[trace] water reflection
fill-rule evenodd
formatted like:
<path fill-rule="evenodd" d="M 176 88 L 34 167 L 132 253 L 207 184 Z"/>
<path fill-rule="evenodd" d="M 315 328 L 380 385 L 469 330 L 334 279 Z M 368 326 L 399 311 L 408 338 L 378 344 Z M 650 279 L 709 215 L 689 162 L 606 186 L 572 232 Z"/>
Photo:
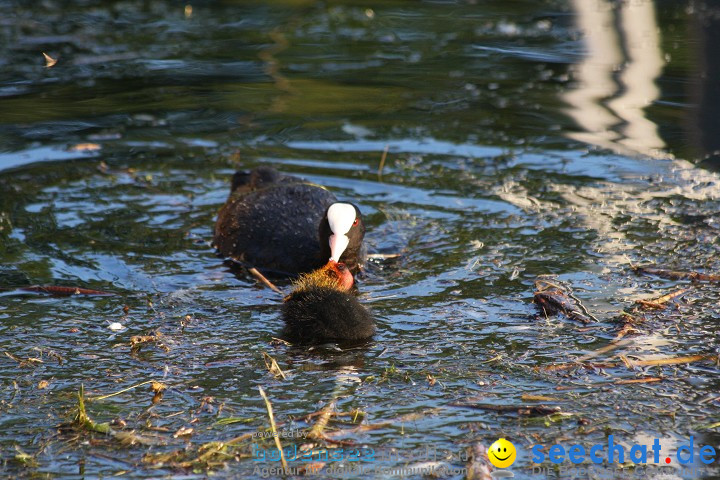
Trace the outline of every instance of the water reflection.
<path fill-rule="evenodd" d="M 658 126 L 647 118 L 645 109 L 659 97 L 660 92 L 655 82 L 660 75 L 664 64 L 660 47 L 659 27 L 656 20 L 654 3 L 646 1 L 612 2 L 608 0 L 589 1 L 575 0 L 571 3 L 577 15 L 577 24 L 582 32 L 587 51 L 585 57 L 576 67 L 575 77 L 578 85 L 561 96 L 569 106 L 568 113 L 584 131 L 569 133 L 569 137 L 625 154 L 642 154 L 655 157 L 664 156 L 665 143 L 658 134 Z"/>
<path fill-rule="evenodd" d="M 716 1 L 696 2 L 688 7 L 689 19 L 688 25 L 692 36 L 689 40 L 691 44 L 693 71 L 685 83 L 690 92 L 691 106 L 684 122 L 691 150 L 691 154 L 701 160 L 701 164 L 716 169 L 720 168 L 720 90 L 717 85 L 720 80 L 720 60 L 715 50 L 720 43 L 720 9 Z"/>

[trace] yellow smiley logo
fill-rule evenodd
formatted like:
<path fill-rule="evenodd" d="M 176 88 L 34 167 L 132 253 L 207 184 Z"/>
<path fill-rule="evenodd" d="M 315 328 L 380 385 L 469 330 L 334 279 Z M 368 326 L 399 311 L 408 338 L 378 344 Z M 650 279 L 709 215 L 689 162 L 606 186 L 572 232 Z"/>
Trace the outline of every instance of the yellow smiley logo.
<path fill-rule="evenodd" d="M 516 450 L 513 444 L 504 438 L 500 438 L 492 444 L 488 450 L 488 458 L 493 465 L 498 468 L 506 468 L 512 465 L 516 458 Z"/>

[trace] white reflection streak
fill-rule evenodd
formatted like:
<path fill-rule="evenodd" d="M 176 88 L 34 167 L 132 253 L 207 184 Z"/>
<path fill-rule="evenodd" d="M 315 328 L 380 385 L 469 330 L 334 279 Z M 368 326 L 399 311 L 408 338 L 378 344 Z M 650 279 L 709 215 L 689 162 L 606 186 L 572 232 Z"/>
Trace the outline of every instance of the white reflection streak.
<path fill-rule="evenodd" d="M 657 125 L 646 118 L 644 108 L 658 98 L 660 92 L 654 82 L 662 70 L 663 64 L 658 27 L 656 22 L 654 6 L 651 0 L 629 0 L 621 3 L 617 11 L 609 0 L 572 0 L 577 16 L 578 26 L 583 33 L 587 51 L 583 61 L 578 64 L 576 73 L 577 89 L 568 92 L 562 97 L 570 107 L 568 113 L 585 132 L 569 134 L 571 138 L 613 150 L 623 154 L 639 154 L 668 157 L 662 150 L 665 146 L 657 131 Z M 620 42 L 624 41 L 624 55 Z M 616 27 L 616 14 L 619 20 Z"/>

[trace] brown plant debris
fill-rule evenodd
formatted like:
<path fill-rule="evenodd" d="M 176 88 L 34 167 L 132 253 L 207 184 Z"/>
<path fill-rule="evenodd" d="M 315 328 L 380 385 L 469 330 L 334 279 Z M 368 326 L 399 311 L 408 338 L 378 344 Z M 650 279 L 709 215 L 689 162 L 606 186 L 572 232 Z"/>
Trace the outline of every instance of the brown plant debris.
<path fill-rule="evenodd" d="M 154 344 L 165 352 L 169 352 L 170 348 L 163 342 L 164 335 L 158 330 L 150 335 L 142 335 L 132 336 L 130 340 L 131 350 L 132 353 L 138 353 L 144 344 Z"/>
<path fill-rule="evenodd" d="M 590 370 L 613 368 L 618 366 L 618 362 L 571 362 L 549 365 L 542 367 L 536 367 L 536 370 L 553 371 L 560 371 L 569 369 L 574 368 L 582 368 Z"/>
<path fill-rule="evenodd" d="M 44 52 L 42 52 L 42 54 L 45 60 L 45 68 L 50 68 L 57 64 L 57 59 L 52 58 L 52 57 Z"/>
<path fill-rule="evenodd" d="M 154 393 L 158 393 L 162 392 L 167 389 L 167 385 L 164 384 L 160 382 L 155 381 L 151 381 L 151 389 Z"/>
<path fill-rule="evenodd" d="M 505 405 L 487 404 L 464 402 L 452 402 L 451 406 L 483 410 L 494 411 L 502 413 L 515 413 L 521 416 L 544 416 L 554 414 L 561 413 L 562 409 L 558 406 L 536 405 Z"/>
<path fill-rule="evenodd" d="M 23 358 L 16 356 L 9 352 L 5 351 L 4 354 L 9 358 L 17 362 L 21 368 L 22 367 L 31 366 L 40 363 L 44 363 L 42 359 L 33 357 Z"/>
<path fill-rule="evenodd" d="M 586 324 L 597 321 L 582 304 L 579 299 L 574 296 L 568 287 L 550 281 L 548 278 L 538 277 L 535 281 L 534 301 L 544 312 L 546 316 L 561 314 L 573 320 Z"/>
<path fill-rule="evenodd" d="M 707 360 L 712 361 L 717 361 L 718 357 L 714 355 L 692 355 L 690 356 L 669 357 L 653 359 L 632 359 L 625 357 L 621 357 L 624 363 L 625 363 L 631 367 L 644 366 L 650 366 L 673 365 L 693 363 L 694 362 Z"/>
<path fill-rule="evenodd" d="M 194 432 L 194 428 L 190 427 L 182 427 L 176 431 L 173 435 L 173 438 L 183 437 L 187 437 L 191 436 Z"/>
<path fill-rule="evenodd" d="M 158 468 L 167 465 L 175 468 L 188 469 L 196 467 L 202 468 L 221 467 L 224 461 L 235 458 L 250 456 L 250 454 L 240 454 L 235 451 L 244 442 L 251 439 L 255 432 L 250 432 L 226 441 L 212 441 L 199 445 L 195 450 L 191 446 L 170 452 L 153 454 L 149 453 L 145 454 L 142 459 L 143 463 L 150 464 Z"/>
<path fill-rule="evenodd" d="M 112 296 L 116 293 L 104 291 L 77 287 L 59 286 L 47 286 L 33 285 L 35 286 L 23 287 L 19 290 L 34 292 L 45 293 L 56 296 L 88 295 L 99 296 Z"/>
<path fill-rule="evenodd" d="M 351 434 L 355 434 L 382 428 L 402 426 L 406 422 L 411 422 L 429 415 L 435 414 L 441 410 L 440 408 L 432 408 L 419 412 L 407 414 L 396 418 L 371 424 L 360 425 L 354 428 L 339 430 L 334 432 L 326 433 L 324 438 L 341 436 Z"/>
<path fill-rule="evenodd" d="M 335 400 L 327 403 L 320 412 L 319 418 L 307 436 L 312 439 L 320 439 L 324 438 L 324 431 L 332 415 L 335 408 L 336 404 Z"/>
<path fill-rule="evenodd" d="M 692 290 L 692 288 L 679 288 L 669 293 L 653 299 L 647 300 L 636 300 L 635 303 L 639 305 L 641 309 L 648 309 L 661 310 L 666 308 L 668 303 L 673 300 L 682 296 L 688 292 Z"/>
<path fill-rule="evenodd" d="M 358 417 L 365 417 L 365 412 L 356 409 L 351 411 L 346 412 L 336 411 L 331 411 L 331 416 L 336 417 L 341 417 L 345 416 L 352 417 L 352 422 L 355 423 Z M 312 418 L 323 415 L 325 414 L 327 405 L 319 411 L 308 414 L 303 417 L 306 422 L 309 422 Z"/>
<path fill-rule="evenodd" d="M 650 359 L 632 359 L 622 355 L 617 355 L 621 362 L 606 362 L 588 363 L 579 361 L 550 365 L 542 367 L 542 370 L 549 371 L 558 371 L 573 368 L 598 369 L 603 369 L 616 368 L 623 365 L 630 370 L 635 367 L 652 366 L 675 365 L 693 363 L 699 361 L 703 361 L 718 362 L 718 356 L 714 355 L 696 355 Z M 646 382 L 634 382 L 637 383 L 648 383 Z"/>
<path fill-rule="evenodd" d="M 473 443 L 467 450 L 469 460 L 467 464 L 467 473 L 465 479 L 468 480 L 494 480 L 491 471 L 495 469 L 491 467 L 490 462 L 487 456 L 487 447 L 481 443 Z"/>
<path fill-rule="evenodd" d="M 612 383 L 618 385 L 633 384 L 637 384 L 652 383 L 659 382 L 664 380 L 664 378 L 658 377 L 643 377 L 645 378 L 625 379 L 618 380 Z"/>
<path fill-rule="evenodd" d="M 616 338 L 607 345 L 591 352 L 578 358 L 577 362 L 584 362 L 591 359 L 616 349 L 622 347 L 629 345 L 633 343 L 633 339 L 621 339 L 625 336 L 625 332 L 621 335 L 619 334 Z"/>
<path fill-rule="evenodd" d="M 101 147 L 102 146 L 96 143 L 79 143 L 74 145 L 73 145 L 68 149 L 71 151 L 95 151 L 100 149 Z"/>
<path fill-rule="evenodd" d="M 552 402 L 559 401 L 559 399 L 553 397 L 542 395 L 528 394 L 524 394 L 521 396 L 521 400 L 526 401 L 543 401 Z"/>
<path fill-rule="evenodd" d="M 284 380 L 288 380 L 285 374 L 279 366 L 275 359 L 265 352 L 263 352 L 263 357 L 265 365 L 269 372 L 277 378 L 279 377 Z"/>
<path fill-rule="evenodd" d="M 121 431 L 113 430 L 112 434 L 114 438 L 124 445 L 129 446 L 135 445 L 152 446 L 162 445 L 166 443 L 163 437 L 158 438 L 137 434 L 133 431 Z"/>
<path fill-rule="evenodd" d="M 612 341 L 606 345 L 590 352 L 580 357 L 574 361 L 560 364 L 554 364 L 542 368 L 547 371 L 557 371 L 582 366 L 589 368 L 605 368 L 609 364 L 589 364 L 585 362 L 621 347 L 624 347 L 633 343 L 633 339 L 624 339 L 624 337 L 635 334 L 639 331 L 632 326 L 642 321 L 626 312 L 621 312 L 622 320 L 622 326 Z"/>
<path fill-rule="evenodd" d="M 155 381 L 151 381 L 151 390 L 154 394 L 151 401 L 153 405 L 158 403 L 163 399 L 164 391 L 168 388 L 165 384 Z"/>
<path fill-rule="evenodd" d="M 635 273 L 640 274 L 652 275 L 672 280 L 690 280 L 694 282 L 720 282 L 720 275 L 712 274 L 705 274 L 694 271 L 678 271 L 667 269 L 654 265 L 641 266 L 631 265 L 631 267 Z"/>

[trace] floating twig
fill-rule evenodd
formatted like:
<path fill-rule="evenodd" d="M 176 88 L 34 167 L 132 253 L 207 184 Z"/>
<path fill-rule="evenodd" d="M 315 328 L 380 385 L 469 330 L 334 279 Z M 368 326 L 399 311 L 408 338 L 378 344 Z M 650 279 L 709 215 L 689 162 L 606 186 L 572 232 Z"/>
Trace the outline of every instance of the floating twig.
<path fill-rule="evenodd" d="M 20 357 L 16 356 L 9 352 L 5 351 L 4 354 L 9 358 L 19 363 L 19 367 L 23 367 L 40 363 L 44 363 L 41 358 L 29 357 L 25 359 Z"/>
<path fill-rule="evenodd" d="M 516 413 L 522 416 L 542 416 L 559 413 L 563 410 L 558 406 L 534 405 L 507 405 L 485 404 L 458 402 L 454 402 L 450 404 L 452 406 L 500 412 L 503 413 Z"/>
<path fill-rule="evenodd" d="M 263 284 L 277 293 L 284 295 L 282 291 L 269 280 L 261 273 L 254 267 L 248 267 L 248 271 L 259 280 Z"/>
<path fill-rule="evenodd" d="M 712 274 L 705 274 L 694 271 L 677 271 L 663 268 L 653 265 L 641 266 L 631 265 L 631 267 L 637 274 L 643 274 L 652 275 L 672 280 L 681 280 L 688 279 L 692 281 L 720 282 L 720 275 Z"/>
<path fill-rule="evenodd" d="M 635 360 L 623 355 L 617 355 L 621 362 L 602 362 L 594 363 L 574 362 L 545 366 L 541 370 L 550 371 L 554 371 L 563 370 L 575 367 L 582 368 L 616 368 L 622 365 L 629 369 L 636 367 L 649 366 L 675 365 L 692 363 L 699 361 L 705 361 L 718 362 L 718 356 L 714 355 L 698 355 L 653 359 L 641 359 Z"/>
<path fill-rule="evenodd" d="M 88 295 L 93 296 L 113 296 L 117 294 L 111 292 L 77 287 L 59 286 L 45 286 L 35 285 L 33 286 L 23 287 L 19 290 L 34 292 L 45 293 L 57 296 Z"/>
<path fill-rule="evenodd" d="M 366 256 L 367 259 L 372 260 L 382 260 L 393 259 L 397 258 L 402 257 L 403 254 L 399 253 L 368 253 Z"/>
<path fill-rule="evenodd" d="M 272 406 L 262 386 L 258 386 L 259 391 L 266 405 L 271 426 L 271 431 L 272 431 L 275 444 L 280 456 L 281 463 L 283 467 L 284 471 L 288 471 L 288 467 L 280 441 L 279 435 L 277 434 L 277 430 L 273 412 Z"/>
<path fill-rule="evenodd" d="M 521 394 L 521 400 L 526 401 L 545 401 L 552 402 L 559 401 L 559 399 L 553 397 L 542 395 L 527 394 L 523 394 L 522 396 Z"/>
<path fill-rule="evenodd" d="M 633 343 L 633 340 L 629 339 L 621 340 L 623 335 L 618 337 L 607 345 L 591 352 L 578 358 L 576 362 L 584 362 L 608 352 L 627 345 Z"/>
<path fill-rule="evenodd" d="M 612 382 L 617 385 L 634 384 L 652 383 L 659 382 L 665 380 L 661 377 L 643 377 L 645 378 L 629 379 L 623 379 Z"/>
<path fill-rule="evenodd" d="M 598 362 L 588 363 L 576 361 L 577 362 L 571 362 L 556 364 L 545 366 L 539 369 L 546 371 L 559 371 L 574 368 L 596 369 L 613 368 L 619 365 L 615 362 Z"/>
<path fill-rule="evenodd" d="M 664 358 L 652 359 L 640 359 L 636 360 L 625 357 L 621 357 L 625 363 L 627 363 L 630 367 L 641 366 L 650 366 L 671 365 L 686 364 L 704 360 L 717 361 L 718 357 L 714 355 L 692 355 L 690 356 L 685 356 Z"/>
<path fill-rule="evenodd" d="M 666 308 L 668 302 L 682 296 L 683 295 L 692 290 L 692 288 L 679 288 L 669 293 L 653 299 L 649 300 L 637 300 L 634 302 L 644 309 L 652 309 L 661 310 Z"/>

